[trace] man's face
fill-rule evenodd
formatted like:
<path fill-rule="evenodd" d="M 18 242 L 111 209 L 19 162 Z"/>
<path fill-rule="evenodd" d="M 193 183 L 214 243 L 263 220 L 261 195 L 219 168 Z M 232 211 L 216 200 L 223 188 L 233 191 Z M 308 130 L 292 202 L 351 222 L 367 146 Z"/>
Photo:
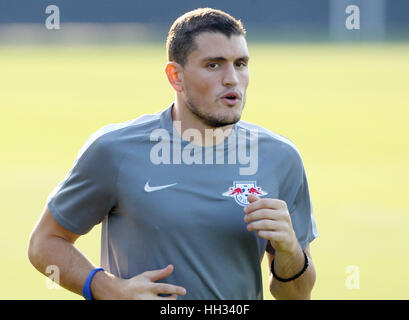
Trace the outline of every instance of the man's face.
<path fill-rule="evenodd" d="M 249 55 L 246 41 L 244 36 L 233 35 L 229 38 L 221 33 L 215 33 L 205 32 L 196 36 L 195 41 L 196 45 L 196 49 L 189 54 L 187 61 L 183 69 L 183 97 L 186 104 L 190 111 L 194 114 L 205 124 L 214 127 L 218 127 L 233 124 L 240 120 L 241 114 L 244 107 L 246 96 L 246 91 L 249 81 L 249 74 L 248 65 Z"/>

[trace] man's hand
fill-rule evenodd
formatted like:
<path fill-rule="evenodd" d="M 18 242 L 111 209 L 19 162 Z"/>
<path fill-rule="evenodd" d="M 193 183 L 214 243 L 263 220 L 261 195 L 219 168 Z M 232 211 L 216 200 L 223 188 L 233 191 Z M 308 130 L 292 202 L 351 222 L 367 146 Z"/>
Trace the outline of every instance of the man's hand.
<path fill-rule="evenodd" d="M 248 223 L 247 230 L 252 231 L 257 230 L 260 237 L 269 240 L 276 252 L 288 253 L 292 254 L 297 250 L 298 242 L 292 224 L 286 202 L 278 199 L 264 198 L 261 199 L 254 195 L 250 194 L 248 197 L 249 204 L 244 209 L 245 214 L 244 221 Z"/>
<path fill-rule="evenodd" d="M 274 255 L 268 255 L 270 266 L 274 258 L 274 270 L 281 278 L 290 278 L 302 270 L 304 259 L 301 247 L 295 234 L 286 202 L 281 200 L 276 199 L 264 198 L 260 199 L 254 195 L 248 195 L 249 205 L 244 208 L 245 214 L 244 221 L 249 223 L 247 227 L 249 231 L 257 231 L 260 237 L 269 240 L 275 251 Z M 315 270 L 308 247 L 306 251 L 309 261 L 308 269 L 298 278 L 293 281 L 285 282 L 276 281 L 270 272 L 270 293 L 277 299 L 311 299 L 311 292 L 315 282 L 316 276 Z"/>
<path fill-rule="evenodd" d="M 174 269 L 173 265 L 168 265 L 167 267 L 157 270 L 147 271 L 140 274 L 129 279 L 125 279 L 115 278 L 115 286 L 116 297 L 108 296 L 105 298 L 112 299 L 110 298 L 132 300 L 177 300 L 178 295 L 186 295 L 186 289 L 182 287 L 164 283 L 156 283 L 155 281 L 165 278 L 171 274 Z M 95 283 L 95 288 L 91 289 L 95 291 L 96 299 L 105 297 L 97 295 L 102 291 L 101 282 L 105 282 L 102 277 L 104 277 L 103 273 L 99 272 L 94 277 L 101 276 L 101 277 L 93 280 L 92 285 Z M 170 296 L 163 297 L 159 296 L 159 294 L 167 294 Z"/>

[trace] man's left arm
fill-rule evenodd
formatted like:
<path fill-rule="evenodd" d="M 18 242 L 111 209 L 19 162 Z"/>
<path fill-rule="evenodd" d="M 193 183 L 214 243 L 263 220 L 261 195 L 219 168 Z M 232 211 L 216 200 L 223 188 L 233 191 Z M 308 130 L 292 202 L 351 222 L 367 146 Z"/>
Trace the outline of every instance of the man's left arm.
<path fill-rule="evenodd" d="M 308 267 L 302 275 L 296 279 L 288 282 L 281 282 L 274 278 L 274 277 L 270 270 L 269 277 L 269 288 L 272 295 L 278 300 L 287 299 L 311 299 L 311 292 L 315 282 L 316 276 L 316 272 L 308 245 L 304 251 L 308 258 Z M 267 253 L 268 264 L 270 267 L 274 258 L 274 269 L 276 274 L 281 278 L 290 278 L 302 270 L 304 263 L 304 256 L 300 247 L 295 254 L 289 254 L 289 255 L 277 253 L 274 255 Z"/>
<path fill-rule="evenodd" d="M 244 210 L 246 214 L 244 219 L 248 224 L 247 229 L 250 231 L 257 231 L 259 237 L 269 240 L 271 245 L 275 251 L 274 255 L 268 254 L 269 265 L 270 267 L 274 258 L 274 270 L 276 275 L 281 278 L 286 279 L 293 277 L 299 273 L 303 268 L 305 263 L 305 258 L 301 246 L 300 246 L 293 228 L 289 212 L 285 201 L 266 198 L 261 199 L 251 194 L 248 198 L 250 203 Z M 316 277 L 316 273 L 308 244 L 304 251 L 308 259 L 308 266 L 304 273 L 297 278 L 287 282 L 276 280 L 270 271 L 270 291 L 276 299 L 310 299 L 312 289 L 314 285 Z"/>

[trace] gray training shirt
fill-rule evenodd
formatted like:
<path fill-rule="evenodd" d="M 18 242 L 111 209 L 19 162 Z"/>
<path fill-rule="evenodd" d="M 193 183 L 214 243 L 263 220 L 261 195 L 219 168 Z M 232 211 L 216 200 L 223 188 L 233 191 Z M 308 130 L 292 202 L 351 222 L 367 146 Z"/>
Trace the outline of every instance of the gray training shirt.
<path fill-rule="evenodd" d="M 155 115 L 146 115 L 124 123 L 105 126 L 92 135 L 80 150 L 72 168 L 47 199 L 48 207 L 54 218 L 65 228 L 77 234 L 85 234 L 102 221 L 101 254 L 101 267 L 119 277 L 127 279 L 146 271 L 160 269 L 172 263 L 175 268 L 171 275 L 159 281 L 185 287 L 187 294 L 178 299 L 263 299 L 261 263 L 265 251 L 275 253 L 268 241 L 259 237 L 256 231 L 249 232 L 243 219 L 248 194 L 252 193 L 260 197 L 286 200 L 297 239 L 303 249 L 318 235 L 312 209 L 307 181 L 302 159 L 296 147 L 286 138 L 255 125 L 242 121 L 235 124 L 229 136 L 219 145 L 208 147 L 200 147 L 180 137 L 173 127 L 171 106 Z"/>

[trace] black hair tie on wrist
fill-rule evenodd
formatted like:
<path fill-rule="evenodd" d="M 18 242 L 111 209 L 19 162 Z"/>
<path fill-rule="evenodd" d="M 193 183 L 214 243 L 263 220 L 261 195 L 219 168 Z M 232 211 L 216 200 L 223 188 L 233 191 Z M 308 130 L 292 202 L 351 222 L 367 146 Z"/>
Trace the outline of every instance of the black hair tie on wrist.
<path fill-rule="evenodd" d="M 302 275 L 306 270 L 308 267 L 308 258 L 305 252 L 303 250 L 304 258 L 305 260 L 303 269 L 298 273 L 294 276 L 286 279 L 278 277 L 274 270 L 274 259 L 272 260 L 271 267 L 271 271 L 274 277 L 274 279 L 276 279 L 281 282 L 288 282 L 296 279 Z"/>

